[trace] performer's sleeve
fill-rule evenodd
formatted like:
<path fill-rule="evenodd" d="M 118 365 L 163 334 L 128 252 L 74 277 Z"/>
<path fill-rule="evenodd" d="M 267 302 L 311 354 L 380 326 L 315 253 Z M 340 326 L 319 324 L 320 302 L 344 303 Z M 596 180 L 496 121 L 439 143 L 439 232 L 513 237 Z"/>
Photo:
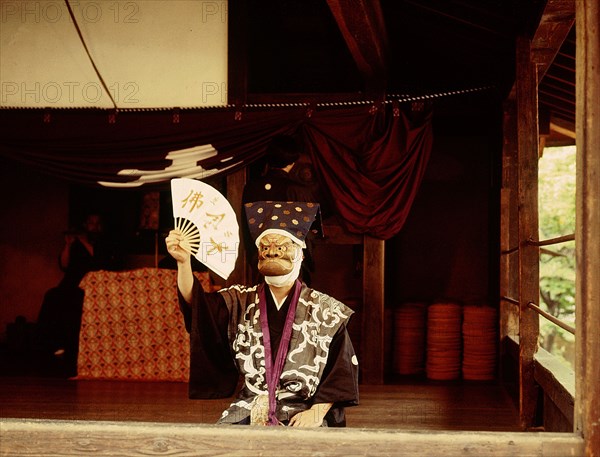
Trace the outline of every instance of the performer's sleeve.
<path fill-rule="evenodd" d="M 349 336 L 346 328 L 344 324 L 335 335 L 330 345 L 328 360 L 323 375 L 313 399 L 313 403 L 334 403 L 334 407 L 342 407 L 358 405 L 359 400 L 358 381 L 358 362 Z"/>
<path fill-rule="evenodd" d="M 231 351 L 227 332 L 229 319 L 229 314 L 223 298 L 219 293 L 205 293 L 198 279 L 194 276 L 194 282 L 191 303 L 187 303 L 179 293 L 179 304 L 184 318 L 186 329 L 190 335 L 190 362 L 189 397 L 196 399 L 221 398 L 232 396 L 238 381 L 238 374 Z"/>

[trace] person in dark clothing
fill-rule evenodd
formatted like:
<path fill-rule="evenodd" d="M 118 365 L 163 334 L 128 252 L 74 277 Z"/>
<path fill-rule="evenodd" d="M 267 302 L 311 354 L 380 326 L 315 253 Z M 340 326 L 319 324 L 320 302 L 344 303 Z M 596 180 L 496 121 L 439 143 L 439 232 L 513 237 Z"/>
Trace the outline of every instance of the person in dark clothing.
<path fill-rule="evenodd" d="M 218 424 L 284 425 L 300 427 L 345 426 L 345 407 L 358 405 L 358 363 L 346 326 L 354 311 L 332 297 L 310 288 L 298 279 L 305 239 L 318 211 L 318 204 L 301 202 L 255 202 L 244 205 L 249 227 L 259 251 L 258 267 L 265 281 L 250 287 L 234 285 L 214 293 L 205 293 L 191 270 L 190 254 L 179 245 L 184 238 L 180 230 L 172 230 L 165 240 L 168 251 L 177 261 L 179 302 L 190 337 L 191 364 L 190 368 L 189 393 L 191 398 L 215 398 L 231 396 L 237 386 L 239 373 L 243 376 L 243 385 L 232 404 L 223 413 Z"/>
<path fill-rule="evenodd" d="M 320 202 L 312 187 L 292 176 L 292 170 L 301 156 L 301 149 L 293 137 L 285 135 L 277 135 L 271 141 L 266 151 L 267 165 L 266 172 L 260 177 L 250 181 L 245 185 L 241 202 L 246 203 L 261 201 L 279 201 Z M 302 279 L 310 285 L 312 275 L 314 271 L 312 236 L 308 236 L 304 253 L 305 260 L 302 267 Z M 252 265 L 256 266 L 257 253 L 248 232 L 247 226 L 244 224 L 244 239 Z M 256 268 L 252 268 L 253 276 L 257 280 L 259 275 Z"/>
<path fill-rule="evenodd" d="M 36 324 L 36 334 L 41 374 L 62 377 L 70 377 L 77 375 L 77 361 L 81 320 L 84 296 L 84 292 L 78 285 L 87 272 L 101 269 L 114 270 L 120 266 L 115 248 L 103 235 L 104 228 L 101 216 L 97 214 L 88 214 L 80 228 L 66 231 L 64 235 L 65 243 L 59 257 L 59 265 L 64 274 L 59 284 L 45 293 Z"/>
<path fill-rule="evenodd" d="M 292 176 L 291 171 L 301 155 L 301 151 L 296 141 L 290 136 L 279 135 L 273 138 L 267 149 L 266 156 L 267 169 L 263 176 L 248 182 L 244 188 L 242 199 L 243 203 L 262 201 L 288 201 L 317 202 L 311 188 Z"/>

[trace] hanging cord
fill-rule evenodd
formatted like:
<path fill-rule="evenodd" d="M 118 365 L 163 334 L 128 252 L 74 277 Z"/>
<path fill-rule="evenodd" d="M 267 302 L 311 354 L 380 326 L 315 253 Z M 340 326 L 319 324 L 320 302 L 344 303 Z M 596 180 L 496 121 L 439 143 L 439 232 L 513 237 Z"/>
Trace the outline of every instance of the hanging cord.
<path fill-rule="evenodd" d="M 73 23 L 78 34 L 81 42 L 86 52 L 95 72 L 101 83 L 104 89 L 111 101 L 113 105 L 115 110 L 118 111 L 117 105 L 103 78 L 98 69 L 92 57 L 86 44 L 82 34 L 69 2 L 69 0 L 65 0 L 65 3 Z"/>
<path fill-rule="evenodd" d="M 417 95 L 401 94 L 387 94 L 386 99 L 380 103 L 387 104 L 397 101 L 401 103 L 428 100 L 457 95 L 491 90 L 495 87 L 491 85 L 484 86 L 426 94 Z M 301 102 L 282 102 L 280 103 L 253 103 L 243 105 L 243 108 L 282 108 L 305 107 L 310 107 L 311 103 Z M 351 101 L 346 101 L 318 102 L 313 105 L 317 107 L 332 107 L 349 106 L 372 105 L 378 103 L 373 100 L 357 100 Z M 236 105 L 227 105 L 230 107 Z"/>
<path fill-rule="evenodd" d="M 223 105 L 195 106 L 184 107 L 136 108 L 124 108 L 118 109 L 100 74 L 94 65 L 94 67 L 99 78 L 112 101 L 116 111 L 121 112 L 173 111 L 174 109 L 179 115 L 188 110 L 217 110 L 237 109 L 241 119 L 242 110 L 285 108 L 307 108 L 311 116 L 317 108 L 331 108 L 339 107 L 373 105 L 380 103 L 386 105 L 393 103 L 402 103 L 432 100 L 448 97 L 480 92 L 492 91 L 497 87 L 493 85 L 486 85 L 462 89 L 450 90 L 424 94 L 386 94 L 385 100 L 377 102 L 374 100 L 352 100 L 338 101 L 306 102 L 285 102 L 263 103 L 251 103 L 240 105 L 231 104 Z M 21 107 L 1 106 L 0 110 L 7 109 L 29 109 L 34 110 L 39 108 L 35 107 L 25 108 Z M 90 61 L 94 64 L 92 59 L 90 55 Z M 70 109 L 68 108 L 56 108 L 59 109 Z M 85 45 L 82 37 L 82 43 Z M 94 107 L 88 107 L 89 110 Z"/>

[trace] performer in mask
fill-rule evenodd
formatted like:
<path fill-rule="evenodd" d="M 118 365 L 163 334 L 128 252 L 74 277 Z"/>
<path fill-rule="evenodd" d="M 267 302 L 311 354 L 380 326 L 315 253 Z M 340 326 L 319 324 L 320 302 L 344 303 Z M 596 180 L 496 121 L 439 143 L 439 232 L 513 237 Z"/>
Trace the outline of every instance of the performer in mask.
<path fill-rule="evenodd" d="M 178 230 L 171 231 L 166 239 L 167 249 L 177 262 L 179 298 L 187 329 L 190 334 L 191 358 L 189 393 L 191 398 L 216 398 L 232 396 L 241 374 L 244 382 L 235 400 L 223 413 L 218 423 L 227 424 L 284 425 L 305 427 L 346 426 L 344 407 L 358 405 L 358 363 L 346 326 L 353 311 L 336 299 L 306 286 L 299 277 L 305 238 L 319 211 L 319 204 L 302 202 L 262 202 L 246 203 L 245 208 L 248 225 L 259 252 L 258 268 L 265 281 L 250 287 L 235 285 L 213 293 L 205 293 L 192 272 L 189 254 L 179 245 L 183 238 Z"/>

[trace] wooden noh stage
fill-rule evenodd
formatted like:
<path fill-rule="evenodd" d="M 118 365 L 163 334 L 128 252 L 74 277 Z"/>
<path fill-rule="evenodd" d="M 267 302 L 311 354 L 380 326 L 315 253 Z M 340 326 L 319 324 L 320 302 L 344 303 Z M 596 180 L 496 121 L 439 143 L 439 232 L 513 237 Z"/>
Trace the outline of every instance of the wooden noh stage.
<path fill-rule="evenodd" d="M 504 388 L 495 382 L 475 383 L 408 382 L 392 385 L 362 385 L 360 406 L 347 409 L 348 426 L 344 429 L 298 429 L 219 426 L 214 424 L 231 399 L 207 400 L 188 400 L 186 382 L 154 382 L 106 381 L 5 377 L 0 379 L 1 435 L 0 456 L 32 456 L 45 455 L 68 456 L 97 455 L 123 456 L 162 455 L 195 456 L 277 456 L 291 452 L 300 456 L 331 455 L 358 456 L 472 455 L 483 456 L 560 456 L 581 454 L 582 441 L 563 434 L 519 431 L 518 413 Z"/>
<path fill-rule="evenodd" d="M 434 381 L 422 379 L 402 379 L 388 384 L 384 378 L 384 242 L 366 235 L 363 241 L 363 294 L 369 297 L 369 318 L 362 325 L 360 406 L 347 409 L 348 427 L 341 429 L 288 429 L 283 427 L 219 426 L 214 423 L 231 400 L 188 400 L 186 382 L 148 382 L 56 379 L 8 376 L 0 377 L 0 456 L 234 456 L 519 456 L 600 456 L 600 390 L 599 375 L 600 279 L 600 190 L 598 178 L 600 171 L 600 105 L 598 20 L 600 13 L 597 0 L 547 1 L 547 10 L 533 40 L 524 34 L 516 37 L 516 82 L 505 104 L 502 159 L 503 177 L 500 206 L 501 264 L 499 268 L 500 316 L 500 363 L 511 362 L 510 384 L 501 376 L 492 381 Z M 573 21 L 577 22 L 576 86 L 577 194 L 576 363 L 570 381 L 565 383 L 546 367 L 539 346 L 539 317 L 533 306 L 539 297 L 539 281 L 530 280 L 539 276 L 539 249 L 537 215 L 537 171 L 540 143 L 538 106 L 539 84 L 544 70 L 552 61 L 559 46 L 551 47 L 552 30 L 568 32 Z M 329 1 L 333 5 L 346 4 L 347 11 L 358 7 L 348 2 Z M 514 281 L 517 296 L 503 295 Z M 231 185 L 241 175 L 233 173 L 226 178 Z M 544 428 L 536 427 L 542 413 Z M 388 2 L 398 4 L 419 2 Z"/>

